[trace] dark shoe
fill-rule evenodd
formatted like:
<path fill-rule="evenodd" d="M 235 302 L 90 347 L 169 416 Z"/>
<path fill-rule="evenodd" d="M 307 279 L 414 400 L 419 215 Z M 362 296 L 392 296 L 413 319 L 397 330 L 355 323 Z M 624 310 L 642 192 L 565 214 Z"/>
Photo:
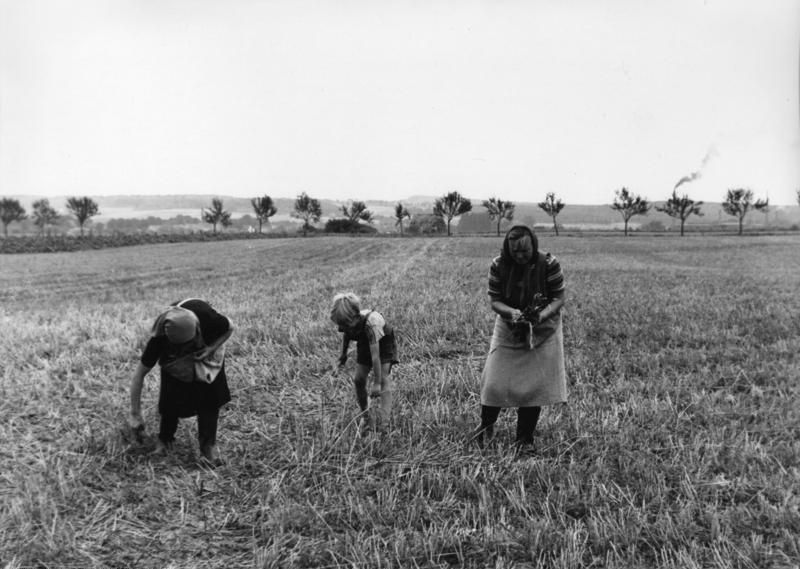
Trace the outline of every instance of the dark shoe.
<path fill-rule="evenodd" d="M 358 429 L 357 430 L 359 436 L 367 436 L 370 432 L 374 430 L 374 422 L 368 411 L 362 411 L 361 415 L 358 417 L 357 422 Z"/>
<path fill-rule="evenodd" d="M 479 448 L 483 448 L 485 444 L 489 444 L 494 437 L 494 424 L 486 426 L 479 426 L 471 435 L 469 441 L 470 443 L 474 442 Z"/>
<path fill-rule="evenodd" d="M 152 453 L 155 456 L 159 456 L 161 457 L 166 456 L 172 452 L 173 448 L 173 442 L 166 443 L 158 439 L 156 442 L 155 448 Z"/>
<path fill-rule="evenodd" d="M 519 435 L 519 433 L 515 439 L 515 444 L 519 446 L 525 446 L 530 445 L 530 446 L 534 445 L 534 440 L 533 435 Z"/>
<path fill-rule="evenodd" d="M 532 441 L 528 442 L 521 441 L 517 441 L 515 445 L 515 457 L 519 459 L 536 458 L 538 455 L 535 445 Z"/>
<path fill-rule="evenodd" d="M 219 454 L 216 445 L 208 445 L 201 448 L 202 461 L 211 466 L 219 466 L 223 463 L 219 456 Z"/>
<path fill-rule="evenodd" d="M 143 424 L 136 427 L 132 427 L 126 423 L 120 429 L 121 435 L 124 441 L 128 444 L 135 444 L 140 445 L 145 442 L 145 428 Z"/>

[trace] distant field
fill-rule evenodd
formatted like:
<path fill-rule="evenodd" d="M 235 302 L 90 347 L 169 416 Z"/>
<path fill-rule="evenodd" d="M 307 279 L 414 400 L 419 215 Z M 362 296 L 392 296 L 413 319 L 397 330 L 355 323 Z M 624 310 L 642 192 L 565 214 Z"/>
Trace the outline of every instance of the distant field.
<path fill-rule="evenodd" d="M 195 218 L 200 219 L 202 208 L 194 209 L 181 208 L 169 209 L 147 209 L 125 208 L 106 208 L 92 221 L 105 223 L 112 219 L 144 219 L 150 217 L 156 217 L 165 220 L 182 215 L 187 215 Z M 297 221 L 288 213 L 280 213 L 275 215 L 271 218 L 271 222 L 288 221 Z M 240 211 L 235 210 L 231 211 L 232 215 L 232 219 L 238 219 L 246 215 L 254 216 L 252 209 Z"/>
<path fill-rule="evenodd" d="M 465 445 L 478 417 L 480 375 L 493 321 L 485 293 L 488 262 L 499 250 L 500 238 L 357 239 L 336 237 L 172 244 L 58 254 L 0 256 L 0 565 L 7 567 L 619 567 L 796 567 L 800 562 L 800 387 L 800 241 L 797 236 L 581 238 L 544 236 L 542 246 L 560 258 L 568 284 L 565 336 L 570 393 L 568 406 L 545 409 L 537 441 L 539 457 L 516 460 L 511 447 L 514 413 L 501 414 L 499 441 L 484 451 Z M 219 439 L 226 465 L 210 472 L 196 464 L 193 419 L 181 422 L 175 454 L 164 460 L 149 457 L 157 427 L 157 371 L 148 376 L 143 399 L 149 439 L 141 446 L 124 445 L 117 430 L 128 407 L 128 385 L 154 316 L 169 302 L 190 296 L 204 297 L 237 324 L 229 348 L 229 376 L 234 399 L 221 417 Z M 341 341 L 328 317 L 332 294 L 353 289 L 398 329 L 402 364 L 394 372 L 398 390 L 391 432 L 358 438 L 353 423 L 357 408 L 347 374 L 330 373 Z"/>
<path fill-rule="evenodd" d="M 129 207 L 106 207 L 92 220 L 100 222 L 106 222 L 111 219 L 117 218 L 132 219 L 143 219 L 151 216 L 166 219 L 181 215 L 187 215 L 199 218 L 202 207 L 194 209 L 184 208 L 160 209 L 161 208 L 144 209 Z M 370 210 L 374 215 L 392 217 L 394 213 L 394 208 L 389 206 L 371 205 Z M 291 211 L 284 211 L 276 214 L 271 218 L 271 222 L 288 221 L 298 221 L 291 216 Z M 246 215 L 254 216 L 252 206 L 245 209 L 230 209 L 234 220 Z M 336 210 L 332 212 L 326 212 L 326 217 L 339 215 L 340 211 Z M 210 199 L 209 204 L 205 205 L 206 208 L 210 206 Z"/>

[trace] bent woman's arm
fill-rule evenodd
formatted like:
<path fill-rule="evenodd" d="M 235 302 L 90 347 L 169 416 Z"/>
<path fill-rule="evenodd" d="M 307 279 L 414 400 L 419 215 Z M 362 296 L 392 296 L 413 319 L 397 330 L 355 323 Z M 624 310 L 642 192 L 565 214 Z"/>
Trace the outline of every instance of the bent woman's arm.
<path fill-rule="evenodd" d="M 144 378 L 152 368 L 146 366 L 141 362 L 139 362 L 133 376 L 130 391 L 130 403 L 131 407 L 130 418 L 131 427 L 137 427 L 143 424 L 143 420 L 141 414 L 141 396 Z"/>

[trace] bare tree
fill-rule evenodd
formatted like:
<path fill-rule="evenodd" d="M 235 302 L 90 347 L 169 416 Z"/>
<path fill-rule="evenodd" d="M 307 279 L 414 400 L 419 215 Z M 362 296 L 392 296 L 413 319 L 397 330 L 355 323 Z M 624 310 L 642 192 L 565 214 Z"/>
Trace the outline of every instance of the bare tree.
<path fill-rule="evenodd" d="M 52 206 L 50 206 L 48 199 L 42 199 L 32 202 L 34 223 L 39 229 L 40 235 L 43 235 L 47 226 L 54 224 L 60 216 Z"/>
<path fill-rule="evenodd" d="M 66 207 L 74 215 L 79 225 L 81 237 L 84 235 L 84 225 L 90 218 L 98 214 L 99 212 L 98 204 L 92 199 L 88 197 L 83 197 L 79 198 L 75 197 L 71 197 L 67 200 Z"/>
<path fill-rule="evenodd" d="M 15 221 L 20 222 L 27 217 L 25 210 L 18 200 L 10 198 L 2 198 L 0 201 L 0 220 L 2 220 L 4 231 L 4 236 L 8 238 L 8 226 L 10 223 Z"/>
<path fill-rule="evenodd" d="M 487 210 L 491 220 L 497 220 L 497 235 L 500 236 L 500 226 L 503 219 L 507 219 L 509 222 L 513 220 L 515 205 L 513 202 L 499 199 L 495 197 L 493 197 L 488 200 L 484 200 L 482 204 Z"/>
<path fill-rule="evenodd" d="M 680 228 L 680 235 L 684 237 L 684 225 L 689 216 L 694 215 L 701 216 L 705 215 L 700 212 L 700 207 L 705 202 L 691 200 L 686 193 L 679 197 L 674 189 L 671 197 L 665 202 L 663 206 L 655 206 L 655 210 L 665 213 L 671 217 L 679 219 L 681 223 Z"/>
<path fill-rule="evenodd" d="M 764 200 L 757 200 L 754 206 L 756 210 L 764 214 L 765 218 L 764 225 L 766 228 L 769 224 L 769 212 L 771 211 L 771 207 L 769 205 L 769 201 L 768 197 Z"/>
<path fill-rule="evenodd" d="M 758 198 L 753 206 L 756 211 L 760 211 L 766 214 L 768 213 L 770 209 L 769 202 L 769 198 L 763 199 Z"/>
<path fill-rule="evenodd" d="M 264 222 L 269 223 L 269 218 L 273 216 L 277 212 L 277 208 L 275 206 L 271 197 L 265 194 L 263 197 L 251 199 L 251 204 L 259 224 L 259 233 L 262 233 L 262 226 Z"/>
<path fill-rule="evenodd" d="M 214 234 L 217 234 L 217 226 L 219 223 L 223 227 L 227 227 L 231 225 L 231 213 L 224 210 L 222 199 L 216 198 L 212 198 L 212 206 L 209 210 L 202 209 L 202 217 L 203 221 L 212 225 Z"/>
<path fill-rule="evenodd" d="M 751 207 L 757 210 L 765 210 L 769 204 L 769 200 L 763 200 L 759 199 L 753 202 L 754 195 L 752 190 L 745 188 L 727 189 L 726 197 L 722 204 L 723 210 L 728 214 L 738 218 L 738 234 L 743 235 L 743 222 L 744 218 Z"/>
<path fill-rule="evenodd" d="M 538 203 L 537 206 L 547 213 L 553 220 L 554 230 L 557 237 L 558 235 L 557 216 L 565 206 L 561 199 L 558 199 L 553 191 L 546 194 L 545 201 Z"/>
<path fill-rule="evenodd" d="M 299 195 L 295 201 L 294 208 L 295 211 L 290 215 L 303 220 L 303 235 L 306 236 L 308 231 L 311 227 L 311 222 L 317 223 L 321 219 L 322 213 L 320 202 L 303 192 Z"/>
<path fill-rule="evenodd" d="M 373 223 L 373 214 L 367 208 L 366 204 L 362 201 L 352 201 L 349 206 L 341 205 L 342 214 L 347 218 L 351 233 L 355 233 L 358 228 L 359 221 L 364 221 L 369 224 Z"/>
<path fill-rule="evenodd" d="M 631 218 L 636 215 L 646 215 L 652 205 L 644 198 L 630 192 L 624 187 L 615 191 L 616 198 L 610 207 L 615 210 L 620 212 L 624 221 L 624 235 L 628 236 L 628 223 Z"/>
<path fill-rule="evenodd" d="M 395 225 L 400 227 L 401 237 L 403 234 L 403 222 L 404 218 L 410 218 L 411 217 L 410 213 L 404 205 L 400 202 L 398 202 L 395 207 L 395 218 L 396 220 Z"/>
<path fill-rule="evenodd" d="M 446 223 L 448 237 L 452 234 L 450 228 L 452 219 L 472 210 L 472 205 L 470 200 L 461 196 L 457 191 L 453 191 L 437 199 L 434 204 L 433 211 L 433 215 L 443 219 Z"/>

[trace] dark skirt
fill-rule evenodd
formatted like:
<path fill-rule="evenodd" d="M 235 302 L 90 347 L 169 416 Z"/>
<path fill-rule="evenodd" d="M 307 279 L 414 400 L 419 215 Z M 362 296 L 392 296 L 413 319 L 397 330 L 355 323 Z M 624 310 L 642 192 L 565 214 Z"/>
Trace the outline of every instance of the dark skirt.
<path fill-rule="evenodd" d="M 201 381 L 181 382 L 162 373 L 161 378 L 158 408 L 160 414 L 165 416 L 190 417 L 202 412 L 208 412 L 218 408 L 230 401 L 231 397 L 223 363 L 223 367 L 214 382 L 210 384 Z"/>

